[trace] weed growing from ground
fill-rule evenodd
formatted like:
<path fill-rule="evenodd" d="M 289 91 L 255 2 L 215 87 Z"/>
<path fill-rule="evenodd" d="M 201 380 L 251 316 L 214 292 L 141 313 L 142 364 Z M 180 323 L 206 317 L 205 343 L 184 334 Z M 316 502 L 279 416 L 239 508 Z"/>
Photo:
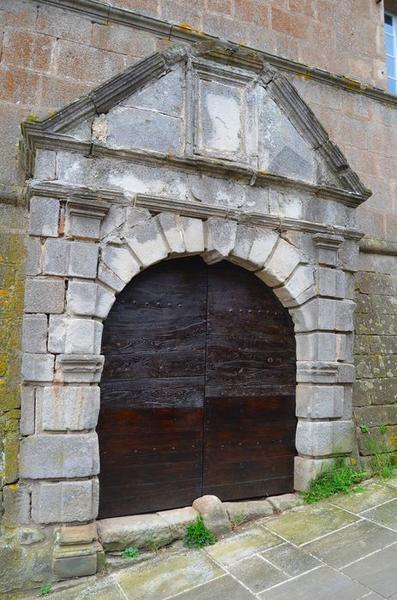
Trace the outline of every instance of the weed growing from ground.
<path fill-rule="evenodd" d="M 45 584 L 40 588 L 38 596 L 41 597 L 45 596 L 51 593 L 52 591 L 52 585 L 50 584 Z"/>
<path fill-rule="evenodd" d="M 358 470 L 349 465 L 344 463 L 343 459 L 337 459 L 331 467 L 325 470 L 312 480 L 309 488 L 304 494 L 304 503 L 311 504 L 338 493 L 348 493 L 352 491 L 359 491 L 356 486 L 368 476 L 367 472 Z"/>
<path fill-rule="evenodd" d="M 380 425 L 379 429 L 380 437 L 374 432 L 368 431 L 368 436 L 366 440 L 366 447 L 370 455 L 369 465 L 370 467 L 372 476 L 376 476 L 387 479 L 393 476 L 395 467 L 394 458 L 388 445 L 387 441 L 384 437 L 388 431 L 387 425 Z"/>
<path fill-rule="evenodd" d="M 134 547 L 128 547 L 124 549 L 122 553 L 122 558 L 125 559 L 130 559 L 128 560 L 134 559 L 138 557 L 140 553 L 138 548 Z"/>
<path fill-rule="evenodd" d="M 216 538 L 214 534 L 205 526 L 202 515 L 199 515 L 194 522 L 187 526 L 186 530 L 185 545 L 190 548 L 201 548 L 208 545 L 212 545 L 216 542 Z"/>

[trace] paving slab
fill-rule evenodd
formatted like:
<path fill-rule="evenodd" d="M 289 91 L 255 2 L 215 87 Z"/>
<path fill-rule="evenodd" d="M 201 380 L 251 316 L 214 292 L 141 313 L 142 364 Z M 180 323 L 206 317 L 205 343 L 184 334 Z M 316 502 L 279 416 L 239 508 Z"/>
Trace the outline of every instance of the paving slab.
<path fill-rule="evenodd" d="M 230 576 L 228 575 L 212 581 L 202 586 L 188 591 L 175 597 L 175 596 L 169 597 L 177 600 L 253 600 L 255 597 L 239 583 Z"/>
<path fill-rule="evenodd" d="M 358 520 L 359 518 L 337 507 L 326 505 L 312 505 L 295 509 L 288 513 L 279 517 L 270 518 L 263 521 L 263 525 L 269 530 L 298 545 L 303 544 L 330 532 L 350 524 Z"/>
<path fill-rule="evenodd" d="M 384 597 L 388 598 L 396 592 L 397 588 L 397 545 L 393 545 L 357 562 L 344 570 L 345 574 L 364 585 L 370 589 Z"/>
<path fill-rule="evenodd" d="M 250 589 L 252 592 L 257 593 L 284 581 L 288 579 L 288 576 L 280 570 L 276 568 L 259 556 L 254 555 L 237 563 L 229 568 L 229 572 Z"/>
<path fill-rule="evenodd" d="M 261 600 L 357 600 L 366 594 L 369 590 L 363 586 L 340 573 L 333 570 L 325 566 L 291 580 L 263 593 L 258 596 Z"/>
<path fill-rule="evenodd" d="M 149 561 L 116 575 L 116 579 L 127 596 L 133 600 L 162 600 L 172 593 L 176 594 L 209 581 L 225 573 L 201 551 L 186 551 L 188 552 L 165 558 L 160 557 L 154 561 Z"/>
<path fill-rule="evenodd" d="M 392 529 L 397 532 L 397 500 L 387 503 L 365 512 L 363 515 L 366 519 L 370 519 L 376 523 L 383 525 Z"/>
<path fill-rule="evenodd" d="M 242 559 L 266 549 L 280 544 L 283 540 L 269 531 L 261 527 L 256 527 L 231 536 L 218 542 L 214 546 L 209 546 L 206 550 L 207 554 L 222 565 L 230 565 Z"/>
<path fill-rule="evenodd" d="M 387 501 L 397 498 L 397 489 L 390 488 L 376 484 L 372 484 L 363 487 L 359 486 L 360 491 L 356 491 L 352 493 L 333 497 L 330 501 L 332 504 L 350 511 L 357 514 L 363 511 L 374 507 Z"/>
<path fill-rule="evenodd" d="M 368 521 L 361 521 L 339 531 L 330 534 L 318 540 L 305 545 L 305 550 L 329 565 L 338 568 L 342 567 L 396 541 L 397 537 L 395 533 Z"/>
<path fill-rule="evenodd" d="M 300 575 L 321 565 L 320 561 L 313 557 L 307 552 L 288 543 L 285 543 L 277 547 L 267 550 L 260 555 L 273 565 L 284 572 L 291 577 Z"/>

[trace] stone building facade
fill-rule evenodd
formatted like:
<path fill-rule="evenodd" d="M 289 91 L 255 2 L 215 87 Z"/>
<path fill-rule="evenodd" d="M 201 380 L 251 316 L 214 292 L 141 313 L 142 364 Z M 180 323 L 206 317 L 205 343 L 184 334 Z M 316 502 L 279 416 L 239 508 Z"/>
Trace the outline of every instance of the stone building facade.
<path fill-rule="evenodd" d="M 2 167 L 0 175 L 2 311 L 0 389 L 0 512 L 2 519 L 0 590 L 7 591 L 70 575 L 93 574 L 100 566 L 102 551 L 94 527 L 98 506 L 98 442 L 95 430 L 100 408 L 101 344 L 102 325 L 119 293 L 143 269 L 168 258 L 198 254 L 209 264 L 225 259 L 251 271 L 271 288 L 294 321 L 297 355 L 295 488 L 300 491 L 337 454 L 368 460 L 367 435 L 387 437 L 387 451 L 397 450 L 396 241 L 397 225 L 396 178 L 393 166 L 397 152 L 397 99 L 387 92 L 383 43 L 383 3 L 327 0 L 203 0 L 192 6 L 178 0 L 119 0 L 111 5 L 92 0 L 5 1 L 0 8 L 2 31 L 0 117 L 3 124 Z"/>

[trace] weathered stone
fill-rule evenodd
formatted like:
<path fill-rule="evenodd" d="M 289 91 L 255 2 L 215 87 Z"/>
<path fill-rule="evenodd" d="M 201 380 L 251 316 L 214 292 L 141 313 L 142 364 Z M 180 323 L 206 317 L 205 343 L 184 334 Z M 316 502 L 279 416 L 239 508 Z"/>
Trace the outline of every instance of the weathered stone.
<path fill-rule="evenodd" d="M 54 374 L 54 356 L 51 354 L 41 354 L 25 353 L 22 358 L 22 374 L 25 381 L 40 382 L 49 382 L 53 380 Z"/>
<path fill-rule="evenodd" d="M 295 326 L 295 332 L 320 330 L 353 331 L 353 314 L 355 306 L 354 302 L 347 300 L 337 300 L 322 298 L 315 298 L 306 303 L 303 307 L 290 310 L 293 318 Z"/>
<path fill-rule="evenodd" d="M 275 294 L 283 305 L 287 307 L 296 306 L 304 303 L 315 295 L 314 274 L 314 267 L 307 265 L 299 265 L 285 284 L 279 288 L 274 289 Z M 291 312 L 292 319 L 294 317 L 292 310 Z"/>
<path fill-rule="evenodd" d="M 62 556 L 60 551 L 54 555 L 53 566 L 54 572 L 58 579 L 69 579 L 75 577 L 80 577 L 94 575 L 97 571 L 97 555 L 95 547 L 89 549 L 90 551 L 84 547 L 82 549 L 76 546 L 68 552 L 62 551 Z"/>
<path fill-rule="evenodd" d="M 58 279 L 27 278 L 25 292 L 25 312 L 32 313 L 62 313 L 64 308 L 65 286 L 64 282 Z"/>
<path fill-rule="evenodd" d="M 175 536 L 175 539 L 183 539 L 186 535 L 186 527 L 195 521 L 199 514 L 196 510 L 191 507 L 186 507 L 184 508 L 176 509 L 164 511 L 157 513 L 167 524 L 170 528 Z"/>
<path fill-rule="evenodd" d="M 204 251 L 204 233 L 203 224 L 202 220 L 193 218 L 181 217 L 180 221 L 182 226 L 184 242 L 187 253 L 199 253 Z"/>
<path fill-rule="evenodd" d="M 168 245 L 172 253 L 184 253 L 186 249 L 183 237 L 182 224 L 181 226 L 180 218 L 177 214 L 173 213 L 160 213 L 158 218 L 164 235 Z"/>
<path fill-rule="evenodd" d="M 299 506 L 303 505 L 303 498 L 295 494 L 284 494 L 277 496 L 272 496 L 268 498 L 268 502 L 273 508 L 277 512 L 283 512 Z"/>
<path fill-rule="evenodd" d="M 254 500 L 248 501 L 224 502 L 222 503 L 228 514 L 232 527 L 242 524 L 251 520 L 271 515 L 273 514 L 273 506 L 266 500 Z"/>
<path fill-rule="evenodd" d="M 271 230 L 264 230 L 243 225 L 239 225 L 237 229 L 235 245 L 231 252 L 231 259 L 238 264 L 251 270 L 261 269 L 269 257 L 279 237 L 277 233 Z"/>
<path fill-rule="evenodd" d="M 36 314 L 31 314 L 29 315 L 25 315 L 23 322 L 22 333 L 22 349 L 24 352 L 37 353 L 47 353 L 47 330 L 48 324 L 46 315 Z"/>
<path fill-rule="evenodd" d="M 349 361 L 352 357 L 352 338 L 344 334 L 340 334 L 320 332 L 301 334 L 296 334 L 297 354 L 298 361 Z"/>
<path fill-rule="evenodd" d="M 297 425 L 296 438 L 296 446 L 299 453 L 303 455 L 317 457 L 325 456 L 340 453 L 347 453 L 351 452 L 353 444 L 353 425 L 352 421 L 309 421 L 299 420 Z"/>
<path fill-rule="evenodd" d="M 37 389 L 36 396 L 36 423 L 39 430 L 46 431 L 74 431 L 94 429 L 96 425 L 99 412 L 99 387 L 95 386 L 56 386 L 50 387 L 41 387 Z"/>
<path fill-rule="evenodd" d="M 290 244 L 280 237 L 274 251 L 270 258 L 265 265 L 264 269 L 255 274 L 268 285 L 272 287 L 282 284 L 298 265 L 300 260 L 298 251 Z"/>
<path fill-rule="evenodd" d="M 309 554 L 303 549 L 298 548 L 288 543 L 287 543 L 265 551 L 261 555 L 265 560 L 269 560 L 271 564 L 275 566 L 291 577 L 295 577 L 313 569 L 322 563 Z"/>
<path fill-rule="evenodd" d="M 234 563 L 266 549 L 279 545 L 283 541 L 279 537 L 273 534 L 268 530 L 262 527 L 252 527 L 237 534 L 218 541 L 215 545 L 208 547 L 207 552 L 217 563 L 228 567 Z"/>
<path fill-rule="evenodd" d="M 18 539 L 21 545 L 29 545 L 39 543 L 46 539 L 45 534 L 42 529 L 38 528 L 28 527 L 23 527 L 18 530 Z"/>
<path fill-rule="evenodd" d="M 38 197 L 33 196 L 30 200 L 30 218 L 29 233 L 32 235 L 51 237 L 58 237 L 59 208 L 60 206 L 59 200 L 50 198 Z"/>
<path fill-rule="evenodd" d="M 219 261 L 228 256 L 234 246 L 236 237 L 237 223 L 234 221 L 229 221 L 219 218 L 211 217 L 206 221 L 205 236 L 206 240 L 205 245 L 207 249 L 206 260 L 209 264 Z"/>
<path fill-rule="evenodd" d="M 20 431 L 22 435 L 30 435 L 34 433 L 35 429 L 35 390 L 33 386 L 21 386 L 21 408 L 20 427 Z"/>
<path fill-rule="evenodd" d="M 146 267 L 165 258 L 168 254 L 170 250 L 161 232 L 161 228 L 157 218 L 152 218 L 151 220 L 143 224 L 138 225 L 132 229 L 131 233 L 126 235 L 126 240 L 131 249 L 142 265 Z"/>
<path fill-rule="evenodd" d="M 32 517 L 35 522 L 44 524 L 60 522 L 62 523 L 71 522 L 82 522 L 91 520 L 96 518 L 98 507 L 98 482 L 94 479 L 89 480 L 75 481 L 66 481 L 53 483 L 47 482 L 40 482 L 33 486 L 32 493 Z"/>
<path fill-rule="evenodd" d="M 57 536 L 57 542 L 62 545 L 88 544 L 97 540 L 98 536 L 96 523 L 85 524 L 87 525 L 70 526 L 70 525 L 62 527 L 60 529 Z"/>
<path fill-rule="evenodd" d="M 104 361 L 104 357 L 100 355 L 70 354 L 60 354 L 56 360 L 54 381 L 58 383 L 99 383 Z"/>
<path fill-rule="evenodd" d="M 168 523 L 158 514 L 147 514 L 145 515 L 137 515 L 126 517 L 118 517 L 110 519 L 105 519 L 98 521 L 98 531 L 99 539 L 106 551 L 118 551 L 130 546 L 141 548 L 152 549 L 161 547 L 169 544 L 176 538 L 176 534 Z"/>
<path fill-rule="evenodd" d="M 90 242 L 71 241 L 63 239 L 47 240 L 44 246 L 43 253 L 43 272 L 51 275 L 66 276 L 64 275 L 76 276 L 84 278 L 95 278 L 97 273 L 98 253 L 98 246 Z"/>
<path fill-rule="evenodd" d="M 36 152 L 35 161 L 34 177 L 37 179 L 50 180 L 54 180 L 56 177 L 55 168 L 56 170 L 56 152 L 42 149 L 38 149 Z"/>
<path fill-rule="evenodd" d="M 87 477 L 97 474 L 99 470 L 98 445 L 97 435 L 93 433 L 67 435 L 61 434 L 55 435 L 43 434 L 26 437 L 21 441 L 20 452 L 20 477 L 32 479 Z"/>
<path fill-rule="evenodd" d="M 200 513 L 203 518 L 205 525 L 217 536 L 225 534 L 231 531 L 231 526 L 226 509 L 218 497 L 211 495 L 206 495 L 194 500 L 192 507 Z"/>
<path fill-rule="evenodd" d="M 125 283 L 127 283 L 138 273 L 140 268 L 138 263 L 128 248 L 124 246 L 119 247 L 107 245 L 102 251 L 101 258 L 102 263 L 110 269 Z"/>
<path fill-rule="evenodd" d="M 258 556 L 254 555 L 243 560 L 236 564 L 229 567 L 229 572 L 240 582 L 241 582 L 253 592 L 260 592 L 284 581 L 288 578 L 284 573 Z M 241 588 L 240 594 L 237 598 L 244 598 L 244 588 Z M 248 600 L 252 600 L 253 596 L 247 596 Z"/>
<path fill-rule="evenodd" d="M 322 385 L 298 384 L 296 391 L 296 416 L 303 418 L 313 419 L 334 418 L 343 416 L 344 402 L 344 387 L 335 385 L 330 386 Z"/>
<path fill-rule="evenodd" d="M 356 407 L 354 410 L 356 421 L 361 424 L 365 424 L 369 426 L 389 425 L 393 425 L 397 424 L 397 405 L 388 405 L 384 406 L 378 405 L 376 406 Z"/>
<path fill-rule="evenodd" d="M 79 318 L 73 318 L 66 316 L 51 316 L 49 322 L 48 347 L 50 351 L 55 353 L 78 354 L 87 354 L 85 353 L 99 354 L 101 345 L 101 340 L 103 325 L 99 322 L 94 320 Z"/>
<path fill-rule="evenodd" d="M 26 275 L 35 276 L 41 273 L 41 255 L 42 247 L 41 242 L 39 238 L 29 237 L 27 244 L 25 271 Z"/>
<path fill-rule="evenodd" d="M 19 525 L 28 524 L 30 521 L 30 514 L 31 510 L 30 503 L 30 495 L 28 486 L 13 483 L 15 484 L 3 486 L 3 497 L 4 513 L 2 517 L 2 524 L 6 527 L 14 528 Z"/>

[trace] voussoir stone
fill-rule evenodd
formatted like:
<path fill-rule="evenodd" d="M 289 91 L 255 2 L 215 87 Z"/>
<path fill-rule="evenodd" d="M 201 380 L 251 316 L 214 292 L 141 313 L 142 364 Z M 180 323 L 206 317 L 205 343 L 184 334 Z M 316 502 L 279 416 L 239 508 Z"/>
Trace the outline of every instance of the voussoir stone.
<path fill-rule="evenodd" d="M 176 537 L 174 533 L 163 518 L 156 514 L 146 514 L 112 518 L 98 521 L 98 532 L 99 538 L 105 550 L 110 551 L 120 551 L 128 547 L 155 549 L 170 544 Z"/>
<path fill-rule="evenodd" d="M 203 516 L 202 517 L 207 528 L 211 530 L 217 536 L 231 532 L 231 524 L 229 520 L 227 510 L 219 498 L 213 495 L 206 495 L 194 500 L 192 507 Z"/>
<path fill-rule="evenodd" d="M 239 525 L 254 519 L 272 515 L 273 513 L 273 508 L 268 500 L 254 500 L 252 501 L 230 502 L 224 502 L 223 505 L 227 512 L 231 523 L 235 526 Z"/>

